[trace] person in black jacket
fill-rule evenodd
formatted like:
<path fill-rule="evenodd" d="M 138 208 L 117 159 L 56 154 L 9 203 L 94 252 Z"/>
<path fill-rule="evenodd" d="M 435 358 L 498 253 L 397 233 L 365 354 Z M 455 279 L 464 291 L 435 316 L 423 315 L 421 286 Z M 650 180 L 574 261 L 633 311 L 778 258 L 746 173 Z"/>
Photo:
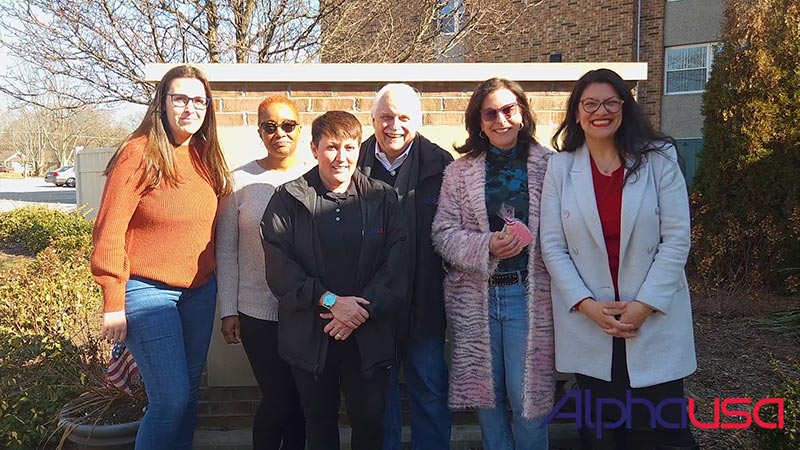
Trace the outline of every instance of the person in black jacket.
<path fill-rule="evenodd" d="M 442 284 L 444 276 L 441 259 L 434 251 L 431 241 L 431 226 L 436 210 L 444 169 L 453 159 L 449 153 L 417 132 L 422 116 L 419 96 L 413 88 L 405 84 L 388 84 L 378 91 L 373 101 L 372 120 L 375 133 L 362 144 L 358 167 L 366 175 L 385 182 L 394 187 L 398 193 L 409 228 L 410 254 L 405 267 L 409 272 L 409 286 L 410 300 L 398 316 L 399 353 L 410 401 L 411 450 L 444 450 L 450 448 L 451 426 L 451 414 L 447 404 L 448 376 L 444 353 L 446 323 Z M 390 371 L 390 378 L 386 401 L 384 450 L 400 450 L 402 418 L 397 367 Z"/>
<path fill-rule="evenodd" d="M 312 151 L 319 165 L 301 177 L 279 187 L 267 207 L 262 220 L 261 231 L 267 265 L 267 281 L 279 304 L 279 353 L 292 367 L 306 418 L 307 445 L 310 450 L 339 450 L 338 419 L 340 387 L 343 391 L 352 428 L 351 449 L 356 450 L 376 450 L 383 446 L 383 416 L 388 370 L 395 362 L 396 317 L 407 298 L 408 234 L 396 192 L 385 184 L 368 178 L 356 170 L 362 127 L 352 114 L 342 111 L 329 111 L 312 122 Z"/>

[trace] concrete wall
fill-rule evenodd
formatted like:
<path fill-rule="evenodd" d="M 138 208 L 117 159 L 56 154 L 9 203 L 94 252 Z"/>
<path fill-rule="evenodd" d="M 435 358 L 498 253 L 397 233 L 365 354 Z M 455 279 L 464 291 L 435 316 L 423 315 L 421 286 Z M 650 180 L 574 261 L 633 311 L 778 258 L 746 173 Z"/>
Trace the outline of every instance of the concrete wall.
<path fill-rule="evenodd" d="M 662 103 L 662 114 L 661 131 L 664 133 L 677 139 L 696 138 L 702 137 L 702 128 L 704 118 L 701 111 L 702 103 L 702 94 L 671 94 L 663 96 Z"/>
<path fill-rule="evenodd" d="M 681 0 L 677 1 L 666 2 L 664 26 L 664 47 L 668 47 L 715 42 L 719 40 L 721 36 L 724 16 L 724 8 L 722 0 Z M 704 118 L 701 111 L 702 99 L 702 93 L 679 93 L 663 95 L 661 105 L 661 131 L 678 139 L 697 138 L 702 136 L 702 126 Z M 665 73 L 661 73 L 661 78 L 665 78 Z"/>
<path fill-rule="evenodd" d="M 721 34 L 724 15 L 724 8 L 722 0 L 681 0 L 677 1 L 666 2 L 664 21 L 664 47 L 717 41 Z"/>

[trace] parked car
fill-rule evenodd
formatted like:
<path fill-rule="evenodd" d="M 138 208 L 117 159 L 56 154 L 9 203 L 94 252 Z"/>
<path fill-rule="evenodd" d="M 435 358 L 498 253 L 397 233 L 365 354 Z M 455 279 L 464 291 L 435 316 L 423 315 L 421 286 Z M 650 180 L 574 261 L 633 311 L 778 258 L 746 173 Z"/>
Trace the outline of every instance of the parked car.
<path fill-rule="evenodd" d="M 59 186 L 75 187 L 76 183 L 75 166 L 63 166 L 54 171 L 46 173 L 44 181 L 48 183 L 52 183 Z"/>

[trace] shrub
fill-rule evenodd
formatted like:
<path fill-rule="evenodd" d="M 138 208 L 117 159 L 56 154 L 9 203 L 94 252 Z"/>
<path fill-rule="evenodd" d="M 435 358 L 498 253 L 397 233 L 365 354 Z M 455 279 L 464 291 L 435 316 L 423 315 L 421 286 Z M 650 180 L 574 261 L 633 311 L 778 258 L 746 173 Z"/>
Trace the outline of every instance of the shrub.
<path fill-rule="evenodd" d="M 97 337 L 102 300 L 99 288 L 93 281 L 87 259 L 79 254 L 59 254 L 53 246 L 39 253 L 27 267 L 17 271 L 0 275 L 0 405 L 0 448 L 19 450 L 46 447 L 52 443 L 56 417 L 62 405 L 82 392 L 102 374 L 108 349 Z"/>
<path fill-rule="evenodd" d="M 703 99 L 704 127 L 704 143 L 694 184 L 696 190 L 699 213 L 694 216 L 695 226 L 701 229 L 706 244 L 695 248 L 697 269 L 702 275 L 707 268 L 715 272 L 711 278 L 718 284 L 748 283 L 767 286 L 780 291 L 789 291 L 798 287 L 797 273 L 800 266 L 800 185 L 796 178 L 800 170 L 800 79 L 800 4 L 795 0 L 732 0 L 726 3 L 726 17 L 721 50 L 715 57 L 714 68 Z M 747 241 L 754 241 L 761 253 L 754 256 L 748 253 L 754 245 Z"/>
<path fill-rule="evenodd" d="M 16 246 L 21 247 L 29 254 L 33 255 L 43 250 L 55 241 L 59 249 L 66 250 L 80 250 L 87 254 L 91 246 L 92 223 L 78 213 L 66 213 L 58 210 L 41 207 L 25 207 L 0 214 L 0 244 L 7 246 Z"/>
<path fill-rule="evenodd" d="M 769 429 L 757 428 L 757 436 L 762 448 L 767 449 L 800 450 L 800 361 L 792 358 L 789 362 L 789 367 L 783 367 L 776 361 L 772 362 L 775 371 L 783 381 L 784 385 L 770 393 L 769 397 L 784 399 L 784 429 Z M 766 423 L 776 423 L 778 411 L 774 405 L 769 405 L 760 410 L 760 415 Z"/>

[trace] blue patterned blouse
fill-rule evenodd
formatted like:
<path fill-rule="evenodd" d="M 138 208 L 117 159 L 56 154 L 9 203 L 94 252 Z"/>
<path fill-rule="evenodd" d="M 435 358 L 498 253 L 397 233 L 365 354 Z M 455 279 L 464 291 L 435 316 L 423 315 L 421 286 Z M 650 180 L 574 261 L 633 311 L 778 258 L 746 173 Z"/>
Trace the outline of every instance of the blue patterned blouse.
<path fill-rule="evenodd" d="M 514 207 L 514 216 L 520 221 L 527 225 L 529 213 L 529 196 L 527 170 L 527 152 L 521 152 L 518 145 L 509 150 L 504 150 L 491 146 L 486 155 L 486 175 L 485 198 L 489 222 L 491 231 L 501 231 L 505 223 L 499 215 L 502 203 Z M 497 273 L 511 272 L 527 269 L 528 259 L 528 248 L 526 247 L 520 254 L 513 258 L 501 261 L 497 269 Z"/>

